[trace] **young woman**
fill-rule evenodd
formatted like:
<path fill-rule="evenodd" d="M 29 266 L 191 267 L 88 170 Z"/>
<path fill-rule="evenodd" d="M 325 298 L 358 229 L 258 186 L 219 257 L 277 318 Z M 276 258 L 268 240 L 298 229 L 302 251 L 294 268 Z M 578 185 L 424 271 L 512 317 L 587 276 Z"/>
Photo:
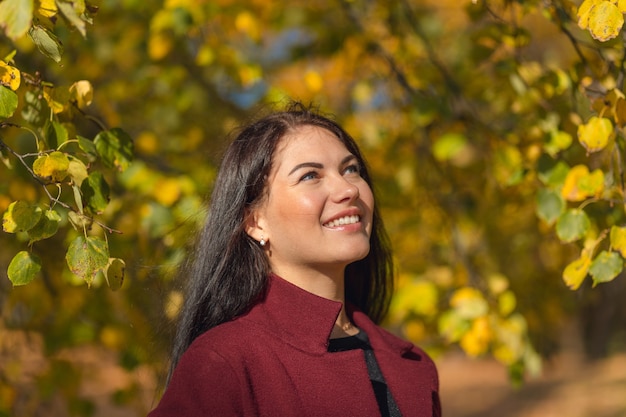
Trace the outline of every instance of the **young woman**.
<path fill-rule="evenodd" d="M 269 115 L 244 128 L 226 151 L 211 198 L 208 217 L 185 277 L 189 283 L 174 345 L 169 383 L 159 404 L 148 417 L 253 416 L 405 416 L 439 416 L 438 376 L 434 363 L 422 350 L 377 326 L 387 310 L 392 290 L 393 268 L 384 227 L 376 208 L 367 167 L 354 140 L 334 121 L 296 103 L 284 111 Z"/>

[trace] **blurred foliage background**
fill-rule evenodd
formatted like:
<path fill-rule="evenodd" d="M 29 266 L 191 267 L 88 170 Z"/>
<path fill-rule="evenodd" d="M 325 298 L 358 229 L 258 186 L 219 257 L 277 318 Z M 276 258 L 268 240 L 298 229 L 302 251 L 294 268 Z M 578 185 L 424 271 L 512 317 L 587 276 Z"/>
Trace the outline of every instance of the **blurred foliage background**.
<path fill-rule="evenodd" d="M 103 415 L 99 399 L 144 416 L 158 398 L 158 386 L 166 369 L 168 345 L 182 295 L 175 271 L 203 218 L 205 204 L 230 131 L 264 109 L 295 99 L 315 103 L 332 115 L 359 141 L 374 173 L 379 204 L 392 239 L 398 266 L 398 289 L 386 325 L 437 355 L 459 348 L 471 356 L 492 356 L 508 368 L 513 384 L 541 371 L 541 362 L 558 352 L 562 326 L 576 322 L 590 360 L 625 349 L 624 267 L 626 240 L 624 204 L 624 73 L 623 2 L 608 0 L 567 1 L 475 0 L 336 0 L 273 2 L 258 0 L 98 0 L 1 0 L 0 5 L 0 153 L 0 205 L 4 231 L 0 233 L 0 416 Z"/>

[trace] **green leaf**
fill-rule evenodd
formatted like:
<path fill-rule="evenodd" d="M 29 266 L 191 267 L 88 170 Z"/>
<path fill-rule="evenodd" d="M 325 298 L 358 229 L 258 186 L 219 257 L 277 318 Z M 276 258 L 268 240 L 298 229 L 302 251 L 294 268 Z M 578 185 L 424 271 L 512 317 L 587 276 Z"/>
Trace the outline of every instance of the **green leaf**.
<path fill-rule="evenodd" d="M 86 35 L 86 28 L 85 21 L 81 17 L 75 8 L 74 2 L 69 2 L 61 0 L 56 2 L 57 6 L 63 15 L 81 34 L 84 38 Z"/>
<path fill-rule="evenodd" d="M 65 126 L 58 122 L 54 121 L 49 121 L 45 127 L 45 139 L 47 144 L 49 148 L 54 149 L 58 148 L 62 144 L 68 140 L 69 136 L 68 132 Z"/>
<path fill-rule="evenodd" d="M 15 201 L 10 204 L 3 216 L 3 230 L 8 233 L 14 233 L 27 231 L 33 228 L 40 220 L 42 212 L 41 208 L 23 201 Z"/>
<path fill-rule="evenodd" d="M 570 168 L 565 162 L 561 161 L 556 162 L 546 155 L 544 155 L 539 159 L 537 168 L 538 172 L 538 177 L 545 186 L 553 188 L 558 188 L 564 183 Z"/>
<path fill-rule="evenodd" d="M 549 134 L 549 140 L 544 146 L 544 148 L 548 154 L 549 154 L 553 157 L 557 155 L 561 151 L 565 149 L 569 148 L 573 141 L 572 137 L 569 133 L 562 131 L 556 130 L 552 130 Z"/>
<path fill-rule="evenodd" d="M 26 251 L 21 251 L 14 256 L 9 265 L 7 273 L 8 277 L 14 286 L 18 286 L 25 285 L 33 281 L 41 269 L 41 261 L 37 256 Z"/>
<path fill-rule="evenodd" d="M 467 145 L 467 139 L 464 135 L 457 133 L 446 133 L 437 139 L 433 146 L 433 154 L 436 159 L 440 161 L 449 160 L 454 158 L 464 151 Z"/>
<path fill-rule="evenodd" d="M 21 112 L 23 118 L 29 123 L 35 126 L 41 126 L 45 124 L 48 119 L 47 117 L 50 113 L 50 109 L 45 99 L 41 97 L 33 91 L 29 90 L 24 95 L 24 106 Z"/>
<path fill-rule="evenodd" d="M 471 322 L 460 316 L 456 310 L 450 310 L 441 314 L 438 323 L 438 330 L 441 335 L 445 337 L 448 342 L 454 342 L 459 341 L 462 337 L 471 327 Z"/>
<path fill-rule="evenodd" d="M 560 240 L 567 243 L 573 242 L 580 239 L 586 235 L 591 225 L 590 221 L 587 215 L 583 210 L 577 209 L 569 209 L 558 218 L 556 226 L 556 233 Z"/>
<path fill-rule="evenodd" d="M 80 187 L 85 205 L 93 213 L 100 213 L 105 209 L 109 202 L 109 186 L 101 172 L 96 171 L 90 174 Z"/>
<path fill-rule="evenodd" d="M 565 208 L 565 203 L 560 193 L 553 190 L 545 189 L 539 189 L 536 202 L 537 204 L 537 216 L 549 225 L 552 225 L 563 212 Z"/>
<path fill-rule="evenodd" d="M 125 272 L 125 263 L 122 259 L 116 258 L 110 258 L 105 272 L 105 277 L 110 288 L 114 291 L 120 289 L 123 283 Z"/>
<path fill-rule="evenodd" d="M 63 46 L 55 34 L 43 26 L 39 25 L 33 25 L 30 29 L 28 33 L 31 38 L 41 53 L 58 63 L 61 59 L 63 52 Z"/>
<path fill-rule="evenodd" d="M 79 236 L 71 242 L 66 255 L 66 260 L 69 268 L 72 273 L 82 278 L 89 286 L 97 273 L 107 267 L 109 259 L 109 252 L 107 242 L 97 237 L 90 236 L 90 237 Z"/>
<path fill-rule="evenodd" d="M 60 215 L 54 210 L 51 209 L 44 212 L 39 221 L 33 228 L 28 231 L 28 234 L 30 239 L 30 243 L 48 238 L 54 235 L 58 231 L 59 223 L 61 219 Z"/>
<path fill-rule="evenodd" d="M 89 161 L 95 161 L 98 156 L 98 152 L 95 145 L 93 141 L 83 137 L 77 136 L 78 143 L 81 150 L 85 152 L 88 157 Z"/>
<path fill-rule="evenodd" d="M 116 128 L 109 130 L 100 132 L 93 141 L 99 154 L 107 166 L 117 168 L 123 172 L 130 164 L 133 158 L 133 142 L 129 135 L 120 128 Z"/>
<path fill-rule="evenodd" d="M 622 272 L 624 265 L 624 260 L 617 252 L 602 251 L 593 261 L 589 269 L 589 273 L 593 279 L 595 287 L 597 284 L 611 281 Z"/>
<path fill-rule="evenodd" d="M 515 293 L 510 290 L 507 290 L 501 294 L 498 298 L 498 303 L 499 311 L 501 316 L 506 317 L 514 311 L 517 304 Z"/>
<path fill-rule="evenodd" d="M 523 167 L 523 158 L 519 148 L 512 146 L 500 146 L 493 152 L 493 175 L 497 182 L 503 186 L 509 186 L 517 184 L 523 179 L 524 172 Z"/>
<path fill-rule="evenodd" d="M 34 0 L 4 0 L 0 2 L 0 27 L 4 28 L 6 34 L 10 39 L 15 40 L 26 34 L 31 24 L 34 6 Z"/>
<path fill-rule="evenodd" d="M 8 118 L 12 116 L 17 108 L 18 104 L 18 97 L 16 93 L 7 87 L 0 86 L 0 118 Z"/>

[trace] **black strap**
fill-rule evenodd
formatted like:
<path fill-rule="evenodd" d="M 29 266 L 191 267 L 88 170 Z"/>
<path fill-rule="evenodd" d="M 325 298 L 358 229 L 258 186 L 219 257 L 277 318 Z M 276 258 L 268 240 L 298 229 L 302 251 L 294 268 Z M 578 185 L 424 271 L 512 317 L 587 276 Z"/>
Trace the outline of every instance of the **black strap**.
<path fill-rule="evenodd" d="M 367 334 L 361 330 L 357 335 L 348 337 L 334 339 L 330 339 L 328 350 L 330 352 L 338 352 L 356 349 L 363 349 L 368 373 L 377 402 L 382 417 L 401 417 L 399 409 L 388 387 L 381 371 L 370 343 Z"/>

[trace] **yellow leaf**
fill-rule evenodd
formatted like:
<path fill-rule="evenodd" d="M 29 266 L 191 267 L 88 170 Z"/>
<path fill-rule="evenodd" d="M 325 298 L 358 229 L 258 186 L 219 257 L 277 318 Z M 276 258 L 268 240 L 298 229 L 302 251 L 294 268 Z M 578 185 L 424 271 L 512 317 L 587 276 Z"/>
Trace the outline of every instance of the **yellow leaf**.
<path fill-rule="evenodd" d="M 487 280 L 488 286 L 492 294 L 498 295 L 502 293 L 508 289 L 509 283 L 508 279 L 504 275 L 500 274 L 491 274 Z"/>
<path fill-rule="evenodd" d="M 93 88 L 90 82 L 86 80 L 82 80 L 76 82 L 70 86 L 69 91 L 71 99 L 75 101 L 79 109 L 83 109 L 91 104 L 93 97 Z"/>
<path fill-rule="evenodd" d="M 577 132 L 579 141 L 589 153 L 598 152 L 606 147 L 613 133 L 613 125 L 609 119 L 594 116 L 585 124 L 579 125 Z"/>
<path fill-rule="evenodd" d="M 259 26 L 257 21 L 253 14 L 247 11 L 245 11 L 238 14 L 235 19 L 235 26 L 237 30 L 247 35 L 254 40 L 258 40 L 260 36 Z"/>
<path fill-rule="evenodd" d="M 69 163 L 67 172 L 70 176 L 72 180 L 76 185 L 80 187 L 84 179 L 88 178 L 88 173 L 86 165 L 80 160 L 76 159 L 72 159 Z"/>
<path fill-rule="evenodd" d="M 493 331 L 495 332 L 493 355 L 499 361 L 505 364 L 509 365 L 517 361 L 523 356 L 526 346 L 522 335 L 526 334 L 527 328 L 525 319 L 521 315 L 517 314 L 504 320 L 500 320 L 495 323 Z"/>
<path fill-rule="evenodd" d="M 58 10 L 55 0 L 39 0 L 39 6 L 38 13 L 45 17 L 49 18 L 54 16 L 57 14 Z"/>
<path fill-rule="evenodd" d="M 626 258 L 626 227 L 612 226 L 610 233 L 610 237 L 611 249 L 618 251 L 622 256 Z"/>
<path fill-rule="evenodd" d="M 44 94 L 44 98 L 49 106 L 55 114 L 61 113 L 65 108 L 68 103 L 69 99 L 69 89 L 66 87 L 60 87 L 50 88 L 46 87 L 43 92 Z"/>
<path fill-rule="evenodd" d="M 486 352 L 489 346 L 489 344 L 492 338 L 492 334 L 488 318 L 485 315 L 474 320 L 469 331 L 462 336 L 460 343 L 460 345 L 469 356 L 476 357 Z"/>
<path fill-rule="evenodd" d="M 578 24 L 581 29 L 587 29 L 589 21 L 589 14 L 592 9 L 604 0 L 584 0 L 580 6 L 577 13 L 578 19 Z"/>
<path fill-rule="evenodd" d="M 179 182 L 174 178 L 164 178 L 158 182 L 154 189 L 153 195 L 156 200 L 163 205 L 168 207 L 173 205 L 179 198 L 181 194 L 181 188 Z"/>
<path fill-rule="evenodd" d="M 241 82 L 244 87 L 249 87 L 253 85 L 259 81 L 262 77 L 262 68 L 258 65 L 245 65 L 238 69 L 239 75 Z"/>
<path fill-rule="evenodd" d="M 618 89 L 614 88 L 610 90 L 603 96 L 598 97 L 593 103 L 592 108 L 601 116 L 612 116 L 615 123 L 622 126 L 626 123 L 626 115 L 625 111 L 626 99 L 623 92 Z"/>
<path fill-rule="evenodd" d="M 167 34 L 163 32 L 159 32 L 155 33 L 151 33 L 148 44 L 148 53 L 151 59 L 157 61 L 163 58 L 169 54 L 174 45 L 172 38 Z"/>
<path fill-rule="evenodd" d="M 589 268 L 591 264 L 591 259 L 587 251 L 583 250 L 580 257 L 574 261 L 567 265 L 563 272 L 563 279 L 565 283 L 569 288 L 573 290 L 577 290 L 580 286 L 584 280 L 587 275 Z"/>
<path fill-rule="evenodd" d="M 310 91 L 315 92 L 319 92 L 323 88 L 324 82 L 321 76 L 317 71 L 310 70 L 305 73 L 304 80 L 306 85 Z"/>
<path fill-rule="evenodd" d="M 580 180 L 589 176 L 589 171 L 586 165 L 576 165 L 570 169 L 566 177 L 561 193 L 563 198 L 569 201 L 583 201 L 587 197 L 587 193 L 579 186 Z"/>
<path fill-rule="evenodd" d="M 21 79 L 20 71 L 16 68 L 0 60 L 0 84 L 4 85 L 14 91 L 18 89 L 20 85 Z"/>
<path fill-rule="evenodd" d="M 106 325 L 100 332 L 100 340 L 103 344 L 105 346 L 111 349 L 118 349 L 123 348 L 126 342 L 124 334 L 118 329 L 110 325 Z"/>
<path fill-rule="evenodd" d="M 165 312 L 166 316 L 170 319 L 175 319 L 178 315 L 181 309 L 183 302 L 183 294 L 179 291 L 173 290 L 175 291 L 170 292 L 165 303 Z"/>
<path fill-rule="evenodd" d="M 465 287 L 456 291 L 451 297 L 450 304 L 462 318 L 475 318 L 486 314 L 488 310 L 488 305 L 482 294 L 477 289 L 469 287 Z"/>
<path fill-rule="evenodd" d="M 608 1 L 603 1 L 589 9 L 588 20 L 588 28 L 593 38 L 600 41 L 606 41 L 615 38 L 619 33 L 624 23 L 624 17 L 618 6 Z"/>
<path fill-rule="evenodd" d="M 2 219 L 3 223 L 3 230 L 8 233 L 15 233 L 27 231 L 36 226 L 40 219 L 42 214 L 41 208 L 23 201 L 15 201 L 10 204 Z"/>
<path fill-rule="evenodd" d="M 424 338 L 426 334 L 426 330 L 424 325 L 422 323 L 415 320 L 413 320 L 403 325 L 403 332 L 406 337 L 410 340 L 414 342 L 418 342 Z"/>
<path fill-rule="evenodd" d="M 135 141 L 135 147 L 138 152 L 150 155 L 155 155 L 158 151 L 160 146 L 158 137 L 153 132 L 147 131 L 142 131 L 137 137 Z"/>
<path fill-rule="evenodd" d="M 498 298 L 498 303 L 499 311 L 501 316 L 505 317 L 512 313 L 516 307 L 517 303 L 516 297 L 514 291 L 508 290 L 501 294 Z"/>
<path fill-rule="evenodd" d="M 58 151 L 56 151 L 49 154 L 41 156 L 33 163 L 33 172 L 40 177 L 48 180 L 52 182 L 60 182 L 67 176 L 70 163 L 66 155 Z"/>

